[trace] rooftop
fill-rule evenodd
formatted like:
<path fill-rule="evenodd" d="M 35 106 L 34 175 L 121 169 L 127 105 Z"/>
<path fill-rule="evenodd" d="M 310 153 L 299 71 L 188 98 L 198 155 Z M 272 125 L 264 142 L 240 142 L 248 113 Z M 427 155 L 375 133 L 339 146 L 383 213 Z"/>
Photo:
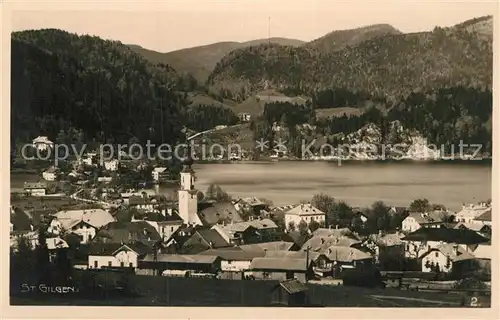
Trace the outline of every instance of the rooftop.
<path fill-rule="evenodd" d="M 160 262 L 175 263 L 179 263 L 202 264 L 212 264 L 217 261 L 218 256 L 206 255 L 199 255 L 201 254 L 196 255 L 164 254 L 157 254 L 157 258 L 156 261 Z M 153 254 L 147 254 L 143 261 L 148 262 L 155 262 Z"/>
<path fill-rule="evenodd" d="M 287 211 L 286 214 L 291 215 L 305 216 L 312 215 L 324 215 L 325 213 L 311 205 L 312 204 L 306 203 L 308 204 L 302 204 L 298 205 L 292 209 Z"/>
<path fill-rule="evenodd" d="M 251 251 L 244 251 L 236 247 L 231 250 L 210 249 L 198 254 L 202 255 L 206 255 L 217 256 L 224 260 L 231 261 L 250 261 L 257 257 L 264 257 L 266 252 L 262 251 L 253 252 Z"/>
<path fill-rule="evenodd" d="M 253 259 L 250 266 L 250 269 L 259 270 L 279 270 L 302 271 L 307 271 L 306 263 L 305 259 L 299 259 L 277 258 L 265 258 L 259 257 Z"/>
<path fill-rule="evenodd" d="M 404 237 L 402 240 L 409 241 L 442 241 L 447 243 L 470 244 L 486 243 L 489 240 L 480 235 L 476 232 L 468 229 L 459 229 L 437 228 L 421 228 Z"/>

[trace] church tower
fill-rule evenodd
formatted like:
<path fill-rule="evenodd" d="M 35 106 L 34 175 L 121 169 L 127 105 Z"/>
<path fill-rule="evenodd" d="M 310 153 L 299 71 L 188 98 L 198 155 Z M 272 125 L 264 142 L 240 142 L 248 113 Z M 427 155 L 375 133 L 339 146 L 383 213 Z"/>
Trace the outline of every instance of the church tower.
<path fill-rule="evenodd" d="M 202 223 L 198 216 L 198 203 L 197 194 L 198 190 L 194 186 L 194 171 L 191 167 L 193 163 L 189 149 L 188 150 L 188 155 L 182 162 L 183 169 L 180 174 L 181 178 L 180 184 L 180 188 L 178 192 L 179 210 L 178 209 L 179 215 L 183 220 L 185 224 L 196 225 L 202 225 Z"/>

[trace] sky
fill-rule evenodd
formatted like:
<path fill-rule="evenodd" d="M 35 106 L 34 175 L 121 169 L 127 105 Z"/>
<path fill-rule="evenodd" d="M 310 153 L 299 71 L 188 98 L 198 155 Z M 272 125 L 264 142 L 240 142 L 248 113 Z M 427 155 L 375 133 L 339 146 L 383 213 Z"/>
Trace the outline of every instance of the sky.
<path fill-rule="evenodd" d="M 371 1 L 351 0 L 347 2 L 342 1 L 296 0 L 251 0 L 225 1 L 205 0 L 201 1 L 185 0 L 184 1 L 142 2 L 104 2 L 100 3 L 50 2 L 24 4 L 21 11 L 20 3 L 12 9 L 10 19 L 12 31 L 47 28 L 59 28 L 73 33 L 95 35 L 105 39 L 117 40 L 127 44 L 135 44 L 154 51 L 165 52 L 223 41 L 244 41 L 267 38 L 270 30 L 271 37 L 283 37 L 309 41 L 315 39 L 335 30 L 349 29 L 379 23 L 387 23 L 403 32 L 414 32 L 431 30 L 436 26 L 447 27 L 475 17 L 494 14 L 499 10 L 496 1 L 477 0 L 473 2 L 453 1 L 414 1 L 408 0 L 394 1 Z"/>

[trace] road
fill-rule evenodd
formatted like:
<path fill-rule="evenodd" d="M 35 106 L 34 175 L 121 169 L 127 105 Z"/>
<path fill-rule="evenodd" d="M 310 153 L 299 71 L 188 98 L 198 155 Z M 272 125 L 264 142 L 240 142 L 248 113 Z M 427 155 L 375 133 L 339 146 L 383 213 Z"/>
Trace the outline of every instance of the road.
<path fill-rule="evenodd" d="M 115 205 L 102 201 L 91 199 L 82 198 L 77 196 L 79 193 L 83 192 L 83 189 L 80 189 L 74 193 L 71 196 L 70 194 L 70 198 L 76 200 L 88 203 L 94 203 L 102 205 L 104 208 L 108 209 L 117 207 L 117 205 Z"/>

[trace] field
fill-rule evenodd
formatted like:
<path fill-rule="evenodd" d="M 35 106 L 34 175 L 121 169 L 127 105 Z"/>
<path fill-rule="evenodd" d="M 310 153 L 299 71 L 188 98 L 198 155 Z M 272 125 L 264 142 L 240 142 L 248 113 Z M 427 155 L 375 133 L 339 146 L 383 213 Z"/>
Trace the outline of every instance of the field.
<path fill-rule="evenodd" d="M 11 305 L 91 305 L 100 306 L 104 305 L 113 306 L 127 305 L 132 306 L 272 306 L 272 293 L 278 284 L 278 281 L 255 281 L 249 280 L 243 281 L 227 280 L 185 278 L 172 278 L 134 275 L 130 277 L 127 284 L 135 293 L 134 297 L 117 296 L 110 293 L 102 294 L 92 294 L 93 298 L 77 297 L 61 297 L 47 296 L 35 298 L 18 293 L 11 297 Z M 452 307 L 469 306 L 472 298 L 465 294 L 446 294 L 439 292 L 427 292 L 405 291 L 390 288 L 382 289 L 375 289 L 355 287 L 308 284 L 308 297 L 310 305 L 326 307 Z M 109 284 L 117 280 L 106 279 Z M 87 279 L 86 284 L 92 281 Z"/>

